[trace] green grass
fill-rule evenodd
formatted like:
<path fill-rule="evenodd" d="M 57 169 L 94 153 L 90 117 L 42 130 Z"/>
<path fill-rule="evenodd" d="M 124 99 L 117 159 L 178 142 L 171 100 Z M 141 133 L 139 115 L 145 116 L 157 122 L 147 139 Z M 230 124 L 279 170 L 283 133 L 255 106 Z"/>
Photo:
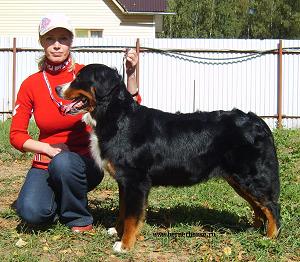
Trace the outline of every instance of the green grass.
<path fill-rule="evenodd" d="M 28 159 L 32 157 L 32 154 L 26 153 L 28 154 L 23 154 L 11 146 L 9 140 L 9 133 L 10 129 L 11 119 L 6 120 L 8 121 L 2 122 L 0 120 L 0 127 L 1 125 L 0 132 L 0 158 L 2 161 L 6 161 L 23 160 Z M 30 121 L 29 126 L 29 133 L 33 138 L 37 138 L 39 133 L 34 121 Z"/>
<path fill-rule="evenodd" d="M 300 261 L 300 229 L 299 225 L 300 217 L 300 130 L 276 130 L 274 133 L 280 165 L 281 191 L 280 200 L 281 204 L 282 230 L 278 240 L 269 240 L 264 237 L 263 230 L 255 230 L 251 228 L 252 217 L 250 208 L 245 201 L 241 198 L 223 180 L 212 180 L 205 183 L 190 187 L 179 188 L 154 188 L 150 193 L 147 219 L 142 231 L 143 238 L 138 241 L 134 250 L 126 254 L 117 255 L 112 252 L 112 246 L 116 239 L 107 237 L 106 229 L 114 224 L 118 208 L 118 198 L 117 185 L 110 177 L 106 177 L 96 190 L 92 191 L 89 195 L 90 209 L 95 219 L 95 233 L 77 235 L 70 232 L 68 228 L 59 223 L 46 228 L 30 228 L 21 222 L 10 204 L 17 196 L 17 192 L 24 176 L 21 172 L 6 178 L 0 174 L 0 193 L 1 203 L 5 203 L 0 209 L 0 258 L 4 261 L 160 261 L 291 261 Z M 5 166 L 9 166 L 12 160 L 28 159 L 11 149 L 7 140 L 8 128 L 9 123 L 4 123 L 6 131 L 1 130 L 0 158 Z M 197 237 L 181 236 L 177 237 L 157 236 L 157 233 L 206 233 L 213 232 L 215 236 Z M 27 243 L 22 247 L 15 246 L 20 238 Z"/>

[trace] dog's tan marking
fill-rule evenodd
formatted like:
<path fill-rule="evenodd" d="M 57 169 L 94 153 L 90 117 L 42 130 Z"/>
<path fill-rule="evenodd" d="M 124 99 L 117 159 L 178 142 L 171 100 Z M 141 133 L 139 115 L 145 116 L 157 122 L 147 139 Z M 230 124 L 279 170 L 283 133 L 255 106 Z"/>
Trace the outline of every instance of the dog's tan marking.
<path fill-rule="evenodd" d="M 104 168 L 106 172 L 107 171 L 114 179 L 115 177 L 115 175 L 116 171 L 114 166 L 112 162 L 111 161 L 106 159 L 106 160 L 103 161 L 103 170 Z"/>
<path fill-rule="evenodd" d="M 277 227 L 276 220 L 273 215 L 271 211 L 267 208 L 265 207 L 261 207 L 262 210 L 267 218 L 268 222 L 267 227 L 267 237 L 273 239 L 277 237 L 279 232 L 278 228 Z"/>
<path fill-rule="evenodd" d="M 238 194 L 242 197 L 250 204 L 254 211 L 254 227 L 258 228 L 262 226 L 264 221 L 266 220 L 268 221 L 267 226 L 267 231 L 266 233 L 268 238 L 276 238 L 279 232 L 275 218 L 271 211 L 256 200 L 255 201 L 254 197 L 241 188 L 240 187 L 238 183 L 231 178 L 227 177 L 226 180 L 234 189 Z"/>
<path fill-rule="evenodd" d="M 136 241 L 138 231 L 138 227 L 139 221 L 136 217 L 129 217 L 124 219 L 124 231 L 121 242 L 122 242 L 122 249 L 129 250 L 133 247 Z"/>
<path fill-rule="evenodd" d="M 257 204 L 255 200 L 253 200 L 252 196 L 240 188 L 239 184 L 229 177 L 224 178 L 226 179 L 226 180 L 229 184 L 237 193 L 239 195 L 243 198 L 249 203 L 252 208 L 254 212 L 254 219 L 253 226 L 254 228 L 258 228 L 262 227 L 264 222 L 266 219 L 266 218 L 260 207 L 261 206 Z"/>
<path fill-rule="evenodd" d="M 139 234 L 144 221 L 145 215 L 146 206 L 144 205 L 142 212 L 140 215 L 140 217 L 131 216 L 127 217 L 124 218 L 124 226 L 123 235 L 121 240 L 122 244 L 122 249 L 129 250 L 133 247 Z"/>
<path fill-rule="evenodd" d="M 63 94 L 64 99 L 68 100 L 72 100 L 82 96 L 86 97 L 89 101 L 89 106 L 85 109 L 89 112 L 92 112 L 95 108 L 96 105 L 95 92 L 93 88 L 92 87 L 91 92 L 89 92 L 79 89 L 75 89 L 70 87 L 66 89 Z"/>

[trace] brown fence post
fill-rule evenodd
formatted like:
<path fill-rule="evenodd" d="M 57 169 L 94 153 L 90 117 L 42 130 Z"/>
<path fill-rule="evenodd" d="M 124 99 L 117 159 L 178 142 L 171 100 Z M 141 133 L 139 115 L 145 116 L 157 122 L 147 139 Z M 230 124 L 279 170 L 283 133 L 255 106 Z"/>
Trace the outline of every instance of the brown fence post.
<path fill-rule="evenodd" d="M 279 47 L 278 58 L 278 117 L 277 115 L 278 119 L 277 128 L 282 128 L 282 117 L 283 119 L 282 112 L 282 108 L 283 90 L 282 81 L 283 83 L 282 68 L 282 60 L 283 55 L 282 40 L 279 41 L 278 49 Z"/>
<path fill-rule="evenodd" d="M 137 38 L 136 45 L 136 50 L 138 57 L 138 61 L 136 67 L 136 79 L 137 85 L 138 91 L 140 86 L 139 79 L 139 74 L 140 66 L 139 68 L 140 62 L 140 40 L 141 39 Z"/>
<path fill-rule="evenodd" d="M 13 110 L 15 106 L 16 92 L 16 59 L 17 51 L 16 42 L 16 38 L 13 38 L 13 60 L 12 77 L 12 110 Z"/>

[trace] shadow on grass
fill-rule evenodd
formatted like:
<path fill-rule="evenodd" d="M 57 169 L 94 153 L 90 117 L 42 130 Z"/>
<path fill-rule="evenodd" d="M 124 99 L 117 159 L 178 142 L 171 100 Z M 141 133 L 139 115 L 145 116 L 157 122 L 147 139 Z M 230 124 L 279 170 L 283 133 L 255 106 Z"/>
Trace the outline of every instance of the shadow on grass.
<path fill-rule="evenodd" d="M 28 224 L 25 222 L 22 221 L 17 225 L 16 230 L 19 233 L 32 234 L 36 234 L 40 232 L 45 232 L 52 228 L 55 223 L 51 224 L 37 225 L 32 225 Z"/>
<path fill-rule="evenodd" d="M 240 217 L 230 212 L 217 210 L 201 207 L 177 205 L 169 208 L 159 208 L 158 210 L 154 210 L 149 207 L 146 216 L 146 220 L 148 225 L 168 229 L 166 228 L 181 226 L 183 224 L 187 224 L 191 226 L 199 226 L 208 231 L 217 231 L 221 233 L 226 231 L 237 232 L 241 232 L 251 228 L 251 222 L 245 217 Z M 90 201 L 94 208 L 89 208 L 94 220 L 94 225 L 97 226 L 101 225 L 106 228 L 114 226 L 118 215 L 118 209 L 112 209 L 109 207 L 102 207 L 103 201 L 94 200 Z M 17 227 L 17 232 L 28 233 L 34 233 L 47 231 L 56 223 L 41 225 L 30 225 L 21 221 Z"/>
<path fill-rule="evenodd" d="M 232 232 L 240 232 L 251 228 L 251 221 L 249 221 L 247 217 L 240 217 L 230 212 L 211 209 L 199 206 L 200 207 L 192 207 L 180 205 L 168 208 L 159 208 L 158 210 L 154 210 L 149 207 L 146 216 L 146 223 L 152 226 L 165 228 L 181 226 L 183 224 L 202 226 L 206 230 L 210 231 L 214 230 L 220 232 L 228 231 L 228 229 Z M 99 224 L 107 228 L 114 226 L 118 215 L 118 209 L 112 210 L 101 206 L 101 202 L 93 199 L 93 204 L 98 207 L 92 209 L 91 212 L 94 218 L 95 224 Z"/>
<path fill-rule="evenodd" d="M 212 209 L 207 208 L 199 206 L 200 207 L 189 207 L 181 205 L 176 205 L 178 206 L 167 208 L 161 208 L 156 211 L 149 209 L 147 216 L 147 223 L 152 226 L 164 227 L 166 228 L 180 226 L 183 224 L 202 226 L 206 230 L 211 231 L 216 230 L 219 232 L 223 232 L 226 228 L 233 232 L 240 232 L 250 228 L 251 226 L 247 218 L 245 217 L 240 217 L 231 212 Z"/>

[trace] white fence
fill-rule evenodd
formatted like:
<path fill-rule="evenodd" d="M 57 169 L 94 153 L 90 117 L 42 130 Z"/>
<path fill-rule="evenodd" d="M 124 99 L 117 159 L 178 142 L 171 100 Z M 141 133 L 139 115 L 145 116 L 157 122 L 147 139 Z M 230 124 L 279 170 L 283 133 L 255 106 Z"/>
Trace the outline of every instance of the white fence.
<path fill-rule="evenodd" d="M 196 39 L 140 39 L 141 50 L 140 57 L 140 89 L 143 105 L 171 112 L 191 112 L 196 110 L 207 111 L 222 109 L 229 110 L 235 107 L 245 111 L 252 111 L 263 117 L 270 127 L 276 127 L 278 111 L 279 65 L 278 45 L 280 40 Z M 298 49 L 300 41 L 296 40 L 283 40 L 282 86 L 283 94 L 282 102 L 283 126 L 289 128 L 300 128 L 299 78 L 300 65 Z M 85 47 L 73 50 L 76 61 L 83 64 L 96 63 L 103 63 L 115 67 L 121 71 L 123 51 L 121 47 L 136 46 L 136 39 L 102 38 L 104 39 L 78 39 L 74 41 L 73 47 Z M 12 110 L 13 100 L 13 39 L 0 36 L 0 82 L 1 86 L 0 101 L 0 116 L 4 119 L 7 112 Z M 22 81 L 30 74 L 37 70 L 36 61 L 41 54 L 37 38 L 17 38 L 16 51 L 16 75 L 15 80 L 17 92 Z"/>

